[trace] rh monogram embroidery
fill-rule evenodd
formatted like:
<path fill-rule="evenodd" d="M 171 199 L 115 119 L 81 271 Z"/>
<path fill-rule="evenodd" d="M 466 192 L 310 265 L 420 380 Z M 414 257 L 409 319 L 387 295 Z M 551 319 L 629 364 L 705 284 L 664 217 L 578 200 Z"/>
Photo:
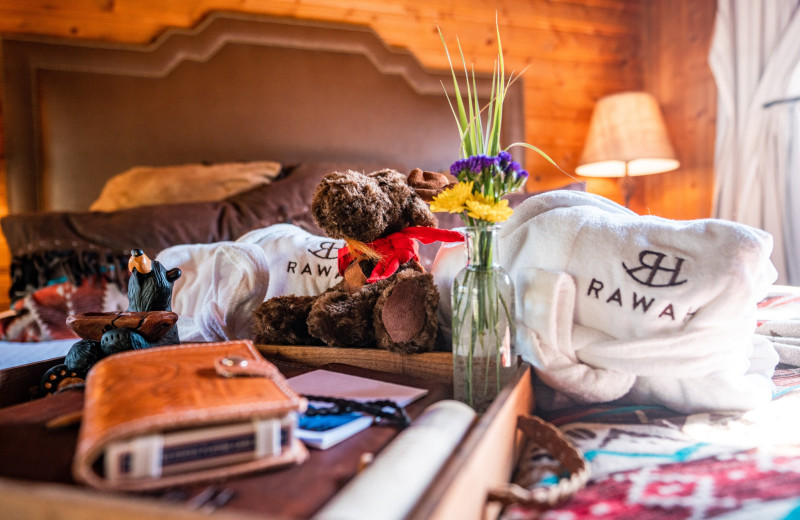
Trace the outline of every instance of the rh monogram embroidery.
<path fill-rule="evenodd" d="M 622 265 L 628 274 L 636 281 L 648 287 L 667 287 L 680 285 L 688 281 L 688 279 L 678 280 L 681 268 L 685 259 L 679 257 L 675 257 L 674 268 L 662 267 L 662 263 L 668 255 L 654 251 L 644 250 L 639 253 L 639 266 L 634 268 L 629 268 L 623 261 Z M 662 272 L 667 274 L 670 277 L 665 281 L 663 276 L 657 276 Z M 648 258 L 652 260 L 652 264 L 647 262 Z M 638 273 L 643 270 L 646 272 L 642 274 Z"/>
<path fill-rule="evenodd" d="M 319 248 L 315 250 L 309 249 L 308 250 L 311 254 L 321 259 L 329 260 L 333 259 L 334 260 L 338 258 L 338 250 L 337 243 L 332 241 L 324 241 L 319 244 Z"/>

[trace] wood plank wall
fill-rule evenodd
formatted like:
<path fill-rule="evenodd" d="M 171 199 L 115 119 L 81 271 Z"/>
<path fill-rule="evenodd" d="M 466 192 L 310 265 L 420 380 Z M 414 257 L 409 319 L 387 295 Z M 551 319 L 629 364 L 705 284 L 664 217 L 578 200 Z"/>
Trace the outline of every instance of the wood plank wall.
<path fill-rule="evenodd" d="M 678 219 L 701 218 L 711 216 L 714 185 L 713 169 L 717 107 L 716 89 L 708 62 L 708 58 L 716 10 L 716 0 L 690 1 L 657 0 L 646 2 L 644 40 L 645 55 L 644 66 L 644 89 L 654 94 L 660 102 L 676 153 L 682 164 L 678 171 L 641 178 L 641 192 L 643 196 L 633 208 L 642 213 L 649 211 L 660 216 Z"/>
<path fill-rule="evenodd" d="M 675 172 L 638 179 L 631 208 L 639 212 L 683 219 L 709 217 L 713 183 L 712 169 L 716 93 L 706 61 L 716 5 L 715 0 L 453 0 L 179 0 L 71 0 L 65 3 L 48 0 L 0 0 L 0 31 L 136 43 L 151 41 L 168 26 L 192 27 L 211 10 L 218 9 L 370 25 L 388 44 L 410 49 L 426 67 L 442 69 L 448 66 L 436 26 L 440 27 L 453 53 L 456 36 L 460 39 L 467 62 L 482 71 L 491 71 L 496 54 L 495 15 L 500 26 L 507 69 L 524 70 L 525 88 L 526 141 L 543 149 L 567 172 L 573 172 L 579 160 L 594 102 L 604 95 L 626 90 L 648 89 L 660 100 L 682 167 Z M 548 189 L 570 182 L 570 178 L 530 152 L 526 166 L 531 173 L 530 190 Z M 588 179 L 588 190 L 622 202 L 619 189 L 613 180 Z M 0 310 L 6 302 L 9 254 L 0 243 Z M 4 153 L 0 143 L 0 213 L 6 213 Z M 2 138 L 2 110 L 0 106 L 0 142 Z"/>

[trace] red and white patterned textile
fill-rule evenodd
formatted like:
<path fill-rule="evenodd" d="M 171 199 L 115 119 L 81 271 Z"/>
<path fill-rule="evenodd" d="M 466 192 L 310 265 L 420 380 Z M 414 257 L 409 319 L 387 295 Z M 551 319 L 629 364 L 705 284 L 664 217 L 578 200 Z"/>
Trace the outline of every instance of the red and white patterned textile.
<path fill-rule="evenodd" d="M 777 367 L 773 379 L 775 386 L 772 400 L 759 408 L 746 412 L 681 414 L 659 406 L 631 406 L 619 403 L 575 407 L 546 415 L 582 452 L 591 465 L 592 477 L 588 485 L 570 500 L 555 509 L 539 512 L 518 506 L 509 506 L 503 513 L 502 520 L 526 520 L 536 518 L 548 520 L 629 519 L 633 520 L 666 519 L 680 520 L 714 518 L 729 520 L 800 519 L 800 369 L 781 354 L 783 363 Z M 800 349 L 800 292 L 795 288 L 777 288 L 759 307 L 759 333 L 788 349 Z M 550 473 L 536 476 L 539 485 L 552 485 L 556 477 Z M 548 460 L 542 450 L 534 450 L 524 455 Z"/>

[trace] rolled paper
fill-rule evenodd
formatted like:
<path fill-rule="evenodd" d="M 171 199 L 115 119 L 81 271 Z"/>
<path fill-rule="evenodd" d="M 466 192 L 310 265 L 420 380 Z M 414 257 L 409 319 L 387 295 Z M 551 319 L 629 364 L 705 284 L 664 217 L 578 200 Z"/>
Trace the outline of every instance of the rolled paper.
<path fill-rule="evenodd" d="M 471 425 L 476 415 L 473 409 L 463 403 L 452 400 L 442 400 L 428 407 L 409 427 L 404 430 L 365 468 L 315 516 L 313 520 L 400 520 L 407 517 L 453 452 Z"/>

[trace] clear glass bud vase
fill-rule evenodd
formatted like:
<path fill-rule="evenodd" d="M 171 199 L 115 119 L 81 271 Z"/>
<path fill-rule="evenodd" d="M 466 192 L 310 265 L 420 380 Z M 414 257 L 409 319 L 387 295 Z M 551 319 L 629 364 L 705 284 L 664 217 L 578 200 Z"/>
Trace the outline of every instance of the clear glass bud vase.
<path fill-rule="evenodd" d="M 517 363 L 514 342 L 513 320 L 514 312 L 514 289 L 512 281 L 507 272 L 499 265 L 497 237 L 499 226 L 488 223 L 459 229 L 466 237 L 468 259 L 467 266 L 457 274 L 452 287 L 452 333 L 454 376 L 454 398 L 468 404 L 479 413 L 486 410 L 502 388 L 514 375 Z"/>

